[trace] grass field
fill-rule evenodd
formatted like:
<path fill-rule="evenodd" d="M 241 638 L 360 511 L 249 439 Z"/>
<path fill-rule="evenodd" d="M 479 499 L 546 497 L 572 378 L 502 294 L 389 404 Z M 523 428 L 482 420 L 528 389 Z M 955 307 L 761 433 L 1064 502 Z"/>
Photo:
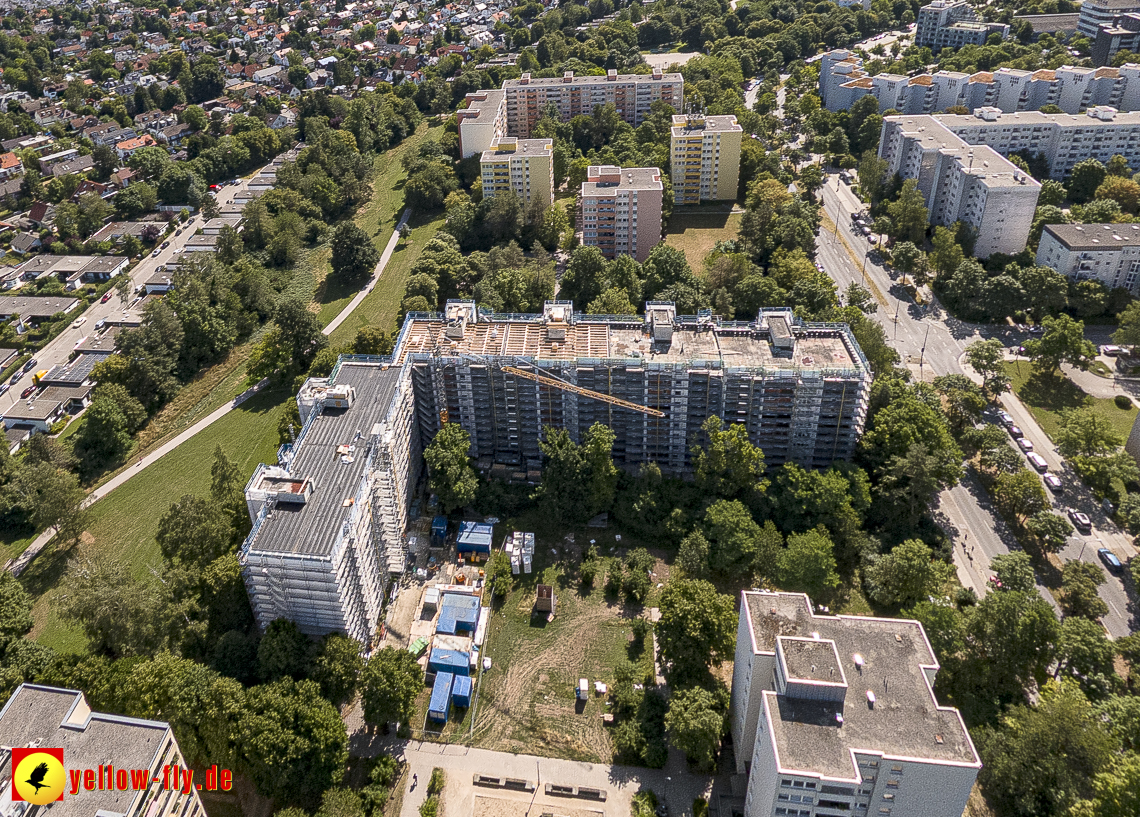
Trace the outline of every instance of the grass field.
<path fill-rule="evenodd" d="M 248 476 L 260 462 L 273 461 L 278 444 L 277 421 L 289 396 L 284 390 L 274 390 L 254 397 L 154 464 L 92 507 L 83 546 L 110 552 L 130 564 L 136 577 L 147 576 L 149 567 L 158 565 L 160 559 L 155 537 L 159 519 L 170 504 L 186 493 L 205 493 L 208 488 L 214 449 L 220 445 Z M 85 645 L 82 634 L 59 619 L 51 605 L 51 593 L 62 578 L 72 550 L 52 543 L 31 565 L 21 577 L 21 582 L 35 600 L 33 637 L 42 643 L 61 651 L 82 651 Z"/>
<path fill-rule="evenodd" d="M 1006 372 L 1011 379 L 1013 390 L 1029 409 L 1042 429 L 1053 439 L 1060 427 L 1061 413 L 1067 410 L 1089 405 L 1111 423 L 1119 435 L 1127 440 L 1138 411 L 1134 404 L 1130 409 L 1119 409 L 1110 398 L 1093 398 L 1059 372 L 1044 374 L 1038 373 L 1026 360 L 1005 363 Z"/>
<path fill-rule="evenodd" d="M 613 683 L 613 670 L 622 660 L 631 660 L 647 675 L 652 673 L 652 635 L 642 644 L 631 643 L 632 620 L 643 613 L 643 608 L 604 594 L 604 573 L 599 575 L 592 591 L 582 591 L 577 570 L 591 537 L 597 540 L 601 556 L 619 555 L 612 530 L 576 531 L 574 544 L 545 524 L 540 511 L 533 511 L 520 519 L 507 521 L 500 529 L 536 531 L 535 573 L 520 575 L 506 598 L 494 609 L 485 654 L 493 659 L 492 669 L 483 674 L 471 743 L 484 748 L 570 758 L 584 761 L 611 762 L 611 740 L 600 718 L 606 711 L 604 697 L 592 694 L 593 682 Z M 537 583 L 554 584 L 558 613 L 552 622 L 531 615 Z M 582 704 L 575 700 L 575 685 L 584 676 L 591 684 L 590 699 Z M 666 581 L 667 569 L 659 559 L 654 583 Z M 645 608 L 651 606 L 657 591 L 652 592 Z"/>
<path fill-rule="evenodd" d="M 741 215 L 727 212 L 727 206 L 719 205 L 714 208 L 687 208 L 682 211 L 675 211 L 670 219 L 666 230 L 665 243 L 684 252 L 689 265 L 693 271 L 700 275 L 704 270 L 704 259 L 717 242 L 735 238 L 739 230 Z"/>

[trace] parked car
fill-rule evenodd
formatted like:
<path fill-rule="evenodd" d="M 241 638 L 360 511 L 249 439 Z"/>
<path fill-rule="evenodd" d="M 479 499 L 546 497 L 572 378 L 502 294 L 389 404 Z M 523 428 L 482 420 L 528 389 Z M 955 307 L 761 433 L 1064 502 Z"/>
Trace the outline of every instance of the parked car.
<path fill-rule="evenodd" d="M 33 385 L 26 388 L 21 394 L 21 399 L 25 399 L 32 395 L 36 390 L 37 386 Z"/>
<path fill-rule="evenodd" d="M 14 385 L 20 380 L 24 373 L 22 369 L 13 374 L 9 381 L 9 385 Z"/>
<path fill-rule="evenodd" d="M 109 291 L 104 294 L 100 300 L 101 303 L 105 303 L 111 299 L 112 295 L 112 291 Z"/>
<path fill-rule="evenodd" d="M 1030 463 L 1039 473 L 1043 473 L 1047 471 L 1048 465 L 1044 458 L 1035 452 L 1028 452 L 1026 456 Z"/>
<path fill-rule="evenodd" d="M 1009 434 L 1015 439 L 1023 437 L 1024 435 L 1021 429 L 1016 425 L 1009 425 L 1008 430 Z"/>
<path fill-rule="evenodd" d="M 1025 452 L 1029 452 L 1033 451 L 1033 443 L 1026 438 L 1022 437 L 1017 439 L 1017 445 Z"/>
<path fill-rule="evenodd" d="M 168 247 L 170 242 L 169 241 L 165 241 L 160 245 L 160 249 L 164 249 Z"/>
<path fill-rule="evenodd" d="M 998 411 L 998 418 L 1000 423 L 1007 427 L 1014 425 L 1014 421 L 1011 415 L 1004 411 Z"/>
<path fill-rule="evenodd" d="M 161 251 L 161 249 L 155 249 L 152 253 L 152 257 L 155 257 L 159 255 Z"/>
<path fill-rule="evenodd" d="M 79 316 L 72 324 L 72 328 L 78 328 L 82 326 L 87 320 L 87 318 L 83 316 Z"/>
<path fill-rule="evenodd" d="M 1115 345 L 1108 344 L 1100 346 L 1099 351 L 1101 355 L 1110 356 L 1122 356 L 1127 354 L 1127 350 L 1121 346 Z"/>
<path fill-rule="evenodd" d="M 1043 480 L 1048 488 L 1054 493 L 1060 494 L 1064 492 L 1064 488 L 1063 483 L 1060 478 L 1053 474 L 1047 473 L 1043 476 Z"/>
<path fill-rule="evenodd" d="M 1092 527 L 1090 518 L 1086 514 L 1070 509 L 1068 512 L 1068 517 L 1075 527 L 1082 532 L 1090 532 Z"/>
<path fill-rule="evenodd" d="M 1 396 L 9 391 L 10 387 L 7 383 L 2 383 L 4 384 L 0 384 L 0 396 Z"/>
<path fill-rule="evenodd" d="M 38 359 L 33 358 L 24 365 L 22 369 L 22 373 L 25 374 L 33 370 L 38 364 Z"/>
<path fill-rule="evenodd" d="M 1098 556 L 1109 571 L 1117 574 L 1122 572 L 1122 564 L 1116 554 L 1107 548 L 1099 548 L 1097 552 Z"/>
<path fill-rule="evenodd" d="M 94 331 L 98 332 L 102 331 L 106 324 L 106 318 L 97 321 L 94 325 Z"/>

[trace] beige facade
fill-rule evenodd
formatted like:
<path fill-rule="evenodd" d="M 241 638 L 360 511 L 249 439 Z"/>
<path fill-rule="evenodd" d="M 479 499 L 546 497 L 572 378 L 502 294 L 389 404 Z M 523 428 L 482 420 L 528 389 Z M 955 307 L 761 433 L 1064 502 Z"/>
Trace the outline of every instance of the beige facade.
<path fill-rule="evenodd" d="M 480 161 L 483 197 L 487 198 L 507 190 L 512 190 L 525 205 L 536 199 L 542 202 L 544 207 L 553 203 L 554 197 L 553 162 L 553 139 L 517 139 L 513 137 L 506 137 L 498 140 L 482 153 Z"/>
<path fill-rule="evenodd" d="M 457 117 L 461 157 L 465 159 L 489 149 L 496 140 L 506 135 L 506 115 L 505 92 L 498 89 L 482 90 L 466 95 L 463 107 L 457 111 Z"/>
<path fill-rule="evenodd" d="M 658 69 L 647 75 L 620 75 L 613 68 L 604 76 L 575 76 L 573 72 L 566 72 L 562 77 L 534 78 L 527 72 L 518 79 L 504 81 L 502 88 L 506 95 L 506 113 L 509 133 L 520 138 L 530 137 L 531 128 L 550 104 L 556 108 L 562 121 L 568 121 L 576 115 L 590 115 L 596 105 L 613 104 L 622 119 L 635 127 L 639 126 L 649 114 L 653 101 L 664 101 L 680 112 L 683 95 L 683 80 L 680 74 L 667 74 Z"/>
<path fill-rule="evenodd" d="M 742 139 L 742 128 L 733 115 L 711 116 L 700 114 L 674 115 L 671 131 L 671 178 L 675 205 L 699 204 L 704 201 L 737 199 Z"/>
<path fill-rule="evenodd" d="M 582 184 L 579 201 L 579 224 L 583 245 L 598 247 L 606 258 L 612 259 L 619 255 L 632 255 L 639 263 L 645 261 L 651 251 L 661 240 L 663 188 L 659 168 L 621 168 L 613 166 L 590 166 L 587 181 Z"/>

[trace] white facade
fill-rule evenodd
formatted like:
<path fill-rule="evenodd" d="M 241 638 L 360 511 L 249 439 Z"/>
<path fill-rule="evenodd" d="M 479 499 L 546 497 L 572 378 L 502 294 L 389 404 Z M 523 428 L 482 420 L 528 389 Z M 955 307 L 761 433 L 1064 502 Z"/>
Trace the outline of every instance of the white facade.
<path fill-rule="evenodd" d="M 1127 289 L 1135 296 L 1140 295 L 1140 224 L 1066 224 L 1062 225 L 1047 225 L 1042 234 L 1036 259 L 1038 265 L 1049 267 L 1070 278 L 1098 280 L 1110 288 L 1121 287 Z"/>
<path fill-rule="evenodd" d="M 997 33 L 1004 39 L 1009 34 L 1009 25 L 981 22 L 968 0 L 934 0 L 929 4 L 920 8 L 916 21 L 915 44 L 920 47 L 930 47 L 934 52 L 946 47 L 959 48 L 965 45 L 983 45 L 990 34 Z"/>
<path fill-rule="evenodd" d="M 507 131 L 505 93 L 501 90 L 481 90 L 465 96 L 464 107 L 457 110 L 457 116 L 461 157 L 465 159 L 488 150 L 496 141 L 505 136 Z"/>
<path fill-rule="evenodd" d="M 920 623 L 913 621 L 813 614 L 806 595 L 745 590 L 739 616 L 730 716 L 738 773 L 748 772 L 745 817 L 809 817 L 816 814 L 887 815 L 894 817 L 961 817 L 981 764 L 958 710 L 938 705 L 931 690 L 938 666 Z"/>
<path fill-rule="evenodd" d="M 1117 16 L 1140 11 L 1140 4 L 1135 0 L 1086 0 L 1080 5 L 1077 31 L 1090 39 L 1095 39 L 1100 26 L 1111 25 Z"/>

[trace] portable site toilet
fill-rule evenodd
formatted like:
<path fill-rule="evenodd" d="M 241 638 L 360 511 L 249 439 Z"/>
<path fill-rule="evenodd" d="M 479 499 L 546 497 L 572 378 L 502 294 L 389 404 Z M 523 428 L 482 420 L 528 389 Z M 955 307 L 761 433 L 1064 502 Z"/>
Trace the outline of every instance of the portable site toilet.
<path fill-rule="evenodd" d="M 429 719 L 439 722 L 446 722 L 450 711 L 450 702 L 454 678 L 453 674 L 446 672 L 437 672 L 429 704 L 428 715 Z"/>
<path fill-rule="evenodd" d="M 577 699 L 585 701 L 589 699 L 589 683 L 587 678 L 580 678 L 577 689 Z"/>

